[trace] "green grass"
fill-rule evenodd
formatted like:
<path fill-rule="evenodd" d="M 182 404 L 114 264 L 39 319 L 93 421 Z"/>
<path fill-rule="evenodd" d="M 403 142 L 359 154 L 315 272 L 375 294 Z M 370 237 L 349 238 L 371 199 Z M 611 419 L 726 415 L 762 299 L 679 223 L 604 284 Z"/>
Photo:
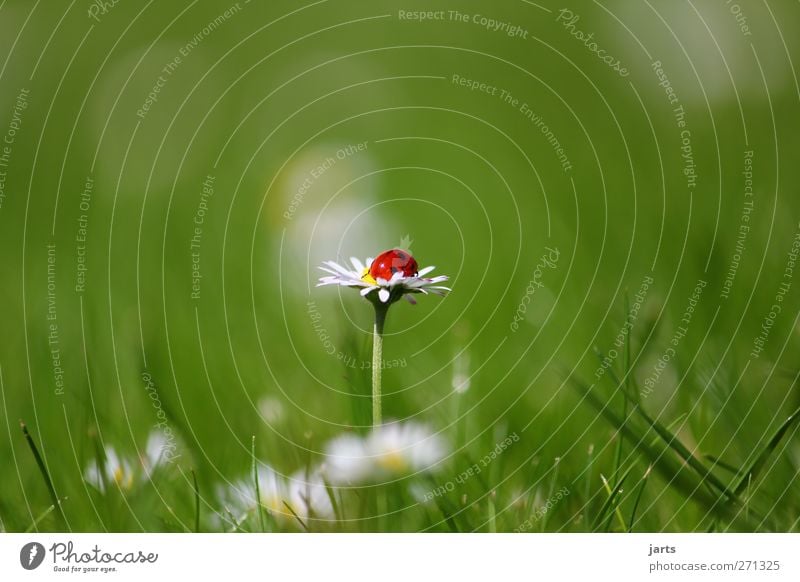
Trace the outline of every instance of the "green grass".
<path fill-rule="evenodd" d="M 800 365 L 800 282 L 786 271 L 800 224 L 799 93 L 791 63 L 800 63 L 800 7 L 792 3 L 747 7 L 753 38 L 742 37 L 725 4 L 697 6 L 705 21 L 679 7 L 618 4 L 616 21 L 599 5 L 576 6 L 581 25 L 611 54 L 622 55 L 631 75 L 622 78 L 555 22 L 555 15 L 528 3 L 463 2 L 458 9 L 520 24 L 530 38 L 507 38 L 469 23 L 398 21 L 396 3 L 321 2 L 263 27 L 300 6 L 290 1 L 249 2 L 184 57 L 144 119 L 136 114 L 165 65 L 230 3 L 201 2 L 176 19 L 183 6 L 118 4 L 97 23 L 83 9 L 34 10 L 25 0 L 6 0 L 0 12 L 0 119 L 0 141 L 6 133 L 20 88 L 31 92 L 4 176 L 0 224 L 0 531 L 258 531 L 611 532 L 796 531 L 800 530 Z M 421 265 L 451 276 L 452 294 L 393 305 L 384 325 L 381 416 L 426 426 L 450 445 L 438 470 L 347 487 L 328 478 L 327 444 L 344 435 L 368 438 L 371 422 L 372 307 L 353 290 L 314 287 L 321 260 L 372 256 L 405 240 Z M 546 135 L 507 100 L 451 82 L 454 74 L 500 87 L 540 115 L 566 152 L 573 168 L 565 172 Z M 660 59 L 686 113 L 698 178 L 690 191 L 673 107 L 651 68 Z M 167 439 L 166 458 L 146 478 L 147 437 L 156 430 Z M 744 223 L 744 152 L 753 150 L 753 208 Z M 274 475 L 317 484 L 271 498 Z M 644 277 L 654 278 L 628 332 L 623 333 Z M 699 280 L 706 282 L 688 326 L 682 320 Z M 558 262 L 536 271 L 546 249 L 558 249 Z M 246 489 L 258 503 L 239 504 L 231 485 Z M 517 438 L 484 466 L 480 463 L 512 434 Z M 201 201 L 203 209 L 199 249 L 192 247 Z M 89 207 L 81 204 L 88 176 L 93 182 Z M 365 142 L 366 148 L 337 157 L 341 148 Z M 80 264 L 87 267 L 85 288 L 77 291 Z M 76 240 L 86 216 L 85 249 Z M 733 257 L 740 255 L 728 294 Z M 65 384 L 57 385 L 54 355 Z M 304 510 L 313 501 L 326 515 Z M 738 250 L 742 223 L 750 229 Z M 211 174 L 214 194 L 202 192 Z"/>

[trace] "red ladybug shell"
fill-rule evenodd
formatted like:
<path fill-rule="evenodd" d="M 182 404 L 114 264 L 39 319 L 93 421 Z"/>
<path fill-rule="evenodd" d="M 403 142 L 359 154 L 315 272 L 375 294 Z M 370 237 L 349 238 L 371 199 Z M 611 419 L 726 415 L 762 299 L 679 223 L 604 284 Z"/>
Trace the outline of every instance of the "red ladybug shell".
<path fill-rule="evenodd" d="M 387 280 L 391 279 L 392 275 L 397 272 L 401 272 L 405 276 L 415 276 L 418 272 L 418 265 L 416 261 L 408 252 L 398 249 L 392 249 L 379 254 L 373 261 L 370 267 L 370 275 L 375 279 L 381 278 Z"/>

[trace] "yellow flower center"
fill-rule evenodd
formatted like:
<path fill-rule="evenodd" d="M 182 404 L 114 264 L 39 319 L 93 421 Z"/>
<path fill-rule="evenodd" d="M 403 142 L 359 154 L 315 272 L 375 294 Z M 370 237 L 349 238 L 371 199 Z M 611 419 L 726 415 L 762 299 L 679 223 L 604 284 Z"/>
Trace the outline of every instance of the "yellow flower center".
<path fill-rule="evenodd" d="M 125 490 L 130 489 L 132 482 L 132 475 L 126 475 L 122 467 L 117 467 L 113 473 L 114 480 L 117 485 L 121 488 Z"/>
<path fill-rule="evenodd" d="M 261 504 L 275 519 L 283 519 L 287 517 L 286 515 L 288 511 L 283 501 L 284 501 L 282 497 L 273 493 L 266 493 L 262 492 L 261 497 Z"/>
<path fill-rule="evenodd" d="M 404 473 L 408 468 L 408 461 L 400 450 L 393 449 L 382 454 L 377 460 L 378 465 L 387 470 L 393 473 Z"/>
<path fill-rule="evenodd" d="M 376 280 L 372 277 L 369 267 L 366 267 L 362 272 L 361 276 L 361 280 L 362 280 L 372 285 L 376 285 L 377 284 Z"/>

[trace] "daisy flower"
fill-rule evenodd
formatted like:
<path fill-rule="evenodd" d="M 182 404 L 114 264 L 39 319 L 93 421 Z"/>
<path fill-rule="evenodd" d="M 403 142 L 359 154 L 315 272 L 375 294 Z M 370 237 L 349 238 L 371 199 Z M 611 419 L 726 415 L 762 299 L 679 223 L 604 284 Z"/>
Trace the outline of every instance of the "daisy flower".
<path fill-rule="evenodd" d="M 175 454 L 176 444 L 174 439 L 168 440 L 161 431 L 154 431 L 149 434 L 143 456 L 137 460 L 133 457 L 120 455 L 112 445 L 105 446 L 103 453 L 103 460 L 100 464 L 97 459 L 91 460 L 84 473 L 84 480 L 104 494 L 108 485 L 115 486 L 125 492 L 132 490 L 135 485 L 151 479 L 153 474 L 158 468 L 180 456 Z"/>
<path fill-rule="evenodd" d="M 356 257 L 349 258 L 355 270 L 349 269 L 333 261 L 325 261 L 319 269 L 330 274 L 320 278 L 317 286 L 333 285 L 360 288 L 360 294 L 374 301 L 375 297 L 382 303 L 390 304 L 404 297 L 412 304 L 416 303 L 411 295 L 419 293 L 425 294 L 432 293 L 444 296 L 450 289 L 439 284 L 448 280 L 448 276 L 442 275 L 430 278 L 424 276 L 435 270 L 435 266 L 429 266 L 420 270 L 416 261 L 408 252 L 398 249 L 391 249 L 380 254 L 374 259 L 369 257 L 364 264 Z"/>
<path fill-rule="evenodd" d="M 345 435 L 330 441 L 326 449 L 327 458 L 323 471 L 333 484 L 357 484 L 399 477 L 422 471 L 435 471 L 448 452 L 449 448 L 443 439 L 425 426 L 414 422 L 392 423 L 374 428 L 366 437 L 358 437 L 354 435 Z"/>
<path fill-rule="evenodd" d="M 132 488 L 135 479 L 133 467 L 134 465 L 129 459 L 118 454 L 113 446 L 107 445 L 104 450 L 105 463 L 99 464 L 95 458 L 89 464 L 84 473 L 84 477 L 87 482 L 103 493 L 106 491 L 106 484 L 115 485 L 123 491 L 128 491 Z"/>
<path fill-rule="evenodd" d="M 426 277 L 435 267 L 431 266 L 419 269 L 417 262 L 411 254 L 401 249 L 392 249 L 380 253 L 375 259 L 369 258 L 363 264 L 356 256 L 350 259 L 355 270 L 350 270 L 333 261 L 327 261 L 319 268 L 329 275 L 320 278 L 317 286 L 334 285 L 359 288 L 361 295 L 371 301 L 375 309 L 375 320 L 373 333 L 372 390 L 373 426 L 378 426 L 382 423 L 381 389 L 383 330 L 388 307 L 403 297 L 414 305 L 413 293 L 445 295 L 450 289 L 439 284 L 448 280 L 447 276 Z"/>
<path fill-rule="evenodd" d="M 320 471 L 314 471 L 310 475 L 303 471 L 298 471 L 290 477 L 289 486 L 289 499 L 293 510 L 302 518 L 332 519 L 335 515 L 330 496 Z"/>
<path fill-rule="evenodd" d="M 150 433 L 146 444 L 144 457 L 139 459 L 147 476 L 151 476 L 155 470 L 167 463 L 171 463 L 182 455 L 176 453 L 179 447 L 177 441 L 170 430 L 169 433 L 155 430 Z"/>
<path fill-rule="evenodd" d="M 218 489 L 218 496 L 226 512 L 239 523 L 257 511 L 259 503 L 275 519 L 284 525 L 295 519 L 293 512 L 302 519 L 315 518 L 333 518 L 334 512 L 328 493 L 321 475 L 316 471 L 307 476 L 305 472 L 298 472 L 287 478 L 280 474 L 268 465 L 261 464 L 257 470 L 259 496 L 252 476 L 241 479 L 229 487 Z"/>

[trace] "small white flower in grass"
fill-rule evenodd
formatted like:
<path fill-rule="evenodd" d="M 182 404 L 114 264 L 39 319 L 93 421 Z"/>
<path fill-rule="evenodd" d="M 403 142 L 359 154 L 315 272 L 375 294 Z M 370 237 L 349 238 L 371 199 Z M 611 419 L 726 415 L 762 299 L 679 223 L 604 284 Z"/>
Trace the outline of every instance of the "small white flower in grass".
<path fill-rule="evenodd" d="M 102 462 L 92 458 L 84 473 L 84 480 L 100 491 L 105 493 L 107 484 L 111 489 L 118 488 L 124 492 L 130 491 L 136 485 L 152 478 L 154 472 L 166 463 L 180 456 L 175 453 L 177 446 L 175 439 L 167 439 L 161 431 L 152 431 L 148 436 L 143 456 L 137 460 L 132 456 L 124 456 L 118 453 L 112 445 L 107 445 L 104 449 Z"/>
<path fill-rule="evenodd" d="M 436 471 L 443 458 L 447 455 L 449 448 L 443 439 L 423 425 L 412 422 L 386 424 L 374 428 L 365 438 L 348 435 L 331 440 L 326 449 L 327 459 L 323 470 L 332 483 L 341 484 L 356 484 L 402 476 L 424 471 Z"/>
<path fill-rule="evenodd" d="M 373 430 L 367 439 L 367 450 L 374 459 L 378 469 L 388 476 L 420 471 L 429 471 L 437 469 L 437 464 L 447 455 L 447 447 L 442 438 L 430 431 L 427 427 L 412 422 L 387 424 Z"/>
<path fill-rule="evenodd" d="M 123 491 L 127 491 L 131 489 L 134 483 L 134 476 L 133 463 L 128 459 L 119 455 L 113 446 L 109 445 L 104 448 L 104 461 L 101 469 L 101 465 L 95 458 L 90 462 L 84 473 L 84 477 L 86 481 L 104 494 L 106 490 L 106 484 L 113 489 L 117 487 Z"/>
<path fill-rule="evenodd" d="M 280 474 L 270 467 L 262 464 L 257 470 L 258 482 L 258 490 L 261 506 L 269 512 L 272 517 L 282 523 L 295 521 L 294 513 L 302 519 L 314 518 L 323 519 L 332 518 L 334 514 L 332 505 L 323 481 L 318 472 L 313 472 L 309 475 L 301 471 L 288 478 Z M 255 482 L 251 474 L 227 488 L 218 489 L 218 496 L 225 511 L 231 513 L 239 523 L 258 510 L 258 496 Z"/>
<path fill-rule="evenodd" d="M 365 264 L 355 257 L 350 258 L 354 271 L 333 261 L 327 261 L 319 268 L 330 274 L 320 278 L 317 286 L 332 285 L 359 288 L 362 296 L 388 304 L 405 297 L 410 303 L 415 304 L 412 294 L 430 294 L 444 295 L 451 290 L 439 284 L 448 280 L 448 276 L 424 277 L 436 268 L 432 266 L 419 269 L 416 261 L 408 252 L 398 249 L 391 249 L 380 254 L 375 259 L 367 258 Z"/>
<path fill-rule="evenodd" d="M 326 461 L 323 466 L 323 472 L 331 483 L 344 484 L 355 484 L 367 481 L 373 471 L 371 461 L 368 456 L 364 439 L 356 435 L 346 434 L 329 441 L 326 447 Z"/>
<path fill-rule="evenodd" d="M 464 394 L 469 390 L 471 383 L 471 378 L 469 372 L 469 354 L 465 351 L 455 357 L 452 380 L 452 387 L 455 393 L 460 394 Z"/>
<path fill-rule="evenodd" d="M 217 486 L 217 495 L 225 514 L 229 514 L 239 523 L 247 518 L 249 514 L 255 512 L 258 506 L 259 497 L 253 476 L 249 475 L 227 486 Z M 260 465 L 257 470 L 258 488 L 261 505 L 271 512 L 279 514 L 287 511 L 281 501 L 285 493 L 285 487 L 282 487 L 278 474 L 270 467 L 265 465 Z"/>
<path fill-rule="evenodd" d="M 177 441 L 170 431 L 169 439 L 163 431 L 152 431 L 148 437 L 147 443 L 145 449 L 145 456 L 141 460 L 145 475 L 150 478 L 156 470 L 167 463 L 172 462 L 181 456 L 177 451 L 179 447 Z"/>
<path fill-rule="evenodd" d="M 280 422 L 285 419 L 286 413 L 285 408 L 281 400 L 273 396 L 265 396 L 258 400 L 257 406 L 259 413 L 262 419 L 269 424 L 275 424 Z"/>
<path fill-rule="evenodd" d="M 290 477 L 289 490 L 290 506 L 302 518 L 330 519 L 334 517 L 334 511 L 328 490 L 320 473 L 316 471 L 309 475 L 303 471 L 299 471 Z"/>

